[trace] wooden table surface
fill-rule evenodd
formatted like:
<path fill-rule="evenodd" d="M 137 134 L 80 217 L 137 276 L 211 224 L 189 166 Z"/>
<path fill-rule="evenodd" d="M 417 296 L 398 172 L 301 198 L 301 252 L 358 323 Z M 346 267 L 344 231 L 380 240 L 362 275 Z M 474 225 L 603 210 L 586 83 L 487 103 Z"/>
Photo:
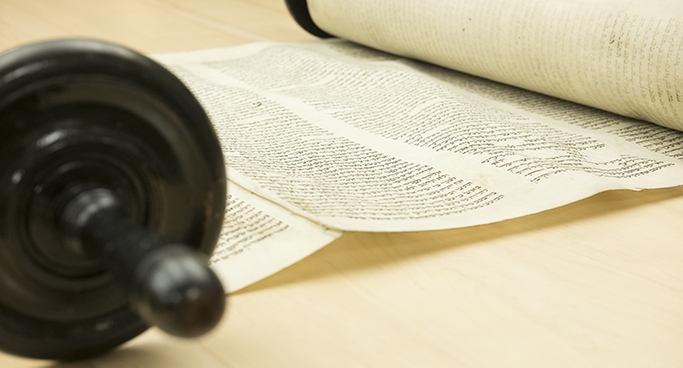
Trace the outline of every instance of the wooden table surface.
<path fill-rule="evenodd" d="M 0 353 L 0 367 L 417 367 L 683 367 L 683 187 L 659 190 L 607 192 L 555 210 L 495 224 L 448 231 L 413 233 L 349 233 L 306 259 L 230 297 L 228 318 L 210 336 L 194 341 L 174 339 L 152 330 L 106 356 L 84 362 L 60 363 L 20 359 Z M 259 40 L 298 41 L 313 40 L 290 19 L 282 0 L 0 0 L 0 50 L 26 43 L 59 37 L 86 36 L 118 42 L 143 52 L 169 52 L 236 45 Z"/>

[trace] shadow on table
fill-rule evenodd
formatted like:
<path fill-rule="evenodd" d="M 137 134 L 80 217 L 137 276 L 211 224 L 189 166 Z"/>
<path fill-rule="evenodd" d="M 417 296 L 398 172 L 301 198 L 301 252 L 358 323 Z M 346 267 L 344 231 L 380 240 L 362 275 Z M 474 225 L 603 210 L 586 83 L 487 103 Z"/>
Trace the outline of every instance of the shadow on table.
<path fill-rule="evenodd" d="M 81 361 L 65 362 L 42 362 L 42 364 L 33 364 L 25 367 L 36 368 L 92 368 L 125 367 L 175 368 L 184 367 L 219 368 L 223 368 L 231 365 L 223 357 L 214 355 L 211 350 L 206 347 L 206 341 L 211 337 L 205 337 L 194 339 L 186 339 L 169 336 L 156 328 L 152 328 L 139 336 L 101 356 Z M 217 330 L 221 329 L 220 324 Z M 0 367 L 4 367 L 1 363 Z"/>

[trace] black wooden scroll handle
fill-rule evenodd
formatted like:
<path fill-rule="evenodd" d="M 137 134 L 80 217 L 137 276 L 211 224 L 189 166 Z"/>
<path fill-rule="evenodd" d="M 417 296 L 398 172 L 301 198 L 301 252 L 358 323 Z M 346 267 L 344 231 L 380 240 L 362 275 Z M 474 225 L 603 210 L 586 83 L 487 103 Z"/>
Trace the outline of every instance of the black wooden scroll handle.
<path fill-rule="evenodd" d="M 226 204 L 226 176 L 221 147 L 205 111 L 185 85 L 168 70 L 143 55 L 114 44 L 86 39 L 70 39 L 23 46 L 0 55 L 0 349 L 13 354 L 44 359 L 74 359 L 95 355 L 111 349 L 155 325 L 176 336 L 191 337 L 205 333 L 218 324 L 226 305 L 223 287 L 207 263 L 220 234 Z"/>

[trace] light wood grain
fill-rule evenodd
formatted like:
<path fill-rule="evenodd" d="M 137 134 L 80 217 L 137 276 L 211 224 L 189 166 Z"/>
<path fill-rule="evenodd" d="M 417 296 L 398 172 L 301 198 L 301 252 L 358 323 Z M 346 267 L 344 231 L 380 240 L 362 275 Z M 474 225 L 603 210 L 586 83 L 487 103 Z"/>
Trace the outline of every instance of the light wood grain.
<path fill-rule="evenodd" d="M 604 193 L 565 207 L 501 223 L 449 231 L 414 233 L 351 233 L 295 265 L 230 297 L 228 319 L 210 336 L 194 341 L 177 340 L 152 330 L 104 357 L 77 363 L 57 363 L 27 360 L 0 354 L 0 367 L 103 367 L 599 367 L 683 367 L 683 227 L 683 187 L 639 192 L 619 191 Z M 144 52 L 166 52 L 228 46 L 259 40 L 300 41 L 313 40 L 290 19 L 281 0 L 1 0 L 0 5 L 0 50 L 29 42 L 60 37 L 94 37 L 119 42 Z"/>

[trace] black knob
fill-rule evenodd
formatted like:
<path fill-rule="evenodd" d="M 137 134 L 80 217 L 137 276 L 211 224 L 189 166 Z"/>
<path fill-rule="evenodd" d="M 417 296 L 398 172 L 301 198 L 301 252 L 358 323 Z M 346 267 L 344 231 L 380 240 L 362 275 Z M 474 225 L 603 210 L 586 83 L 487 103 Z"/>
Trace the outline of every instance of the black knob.
<path fill-rule="evenodd" d="M 122 205 L 111 190 L 98 188 L 82 191 L 68 201 L 61 216 L 62 225 L 72 250 L 92 258 L 101 258 L 124 286 L 131 308 L 150 325 L 156 325 L 168 333 L 182 337 L 196 337 L 208 332 L 221 320 L 225 307 L 225 292 L 218 278 L 208 266 L 207 257 L 198 253 L 183 245 L 170 243 L 129 220 Z"/>

